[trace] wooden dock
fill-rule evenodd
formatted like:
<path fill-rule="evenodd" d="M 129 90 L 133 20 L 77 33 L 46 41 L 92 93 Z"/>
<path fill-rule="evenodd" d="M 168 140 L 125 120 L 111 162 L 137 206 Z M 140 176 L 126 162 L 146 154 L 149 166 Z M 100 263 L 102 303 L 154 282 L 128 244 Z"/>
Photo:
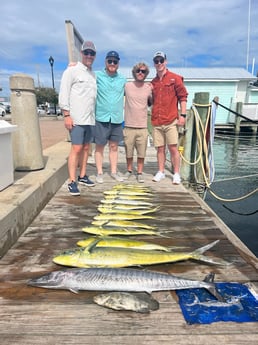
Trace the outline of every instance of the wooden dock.
<path fill-rule="evenodd" d="M 119 312 L 101 307 L 93 303 L 93 296 L 99 292 L 82 292 L 75 294 L 68 291 L 40 289 L 27 286 L 27 281 L 44 273 L 64 268 L 52 263 L 52 258 L 61 251 L 76 246 L 77 241 L 88 236 L 81 229 L 91 223 L 104 192 L 116 184 L 108 175 L 108 163 L 104 163 L 105 183 L 91 188 L 81 187 L 81 197 L 73 197 L 68 194 L 66 184 L 64 184 L 9 251 L 0 261 L 0 345 L 36 345 L 119 344 L 155 345 L 166 344 L 185 345 L 192 344 L 207 345 L 220 343 L 226 345 L 257 344 L 258 332 L 258 323 L 219 322 L 208 325 L 188 325 L 181 312 L 175 292 L 156 292 L 152 294 L 160 304 L 160 309 L 145 315 L 127 311 Z M 180 276 L 201 280 L 210 272 L 215 272 L 215 281 L 250 283 L 257 293 L 258 289 L 257 269 L 258 260 L 198 196 L 181 186 L 172 186 L 171 175 L 167 170 L 167 177 L 159 183 L 152 182 L 152 177 L 156 170 L 156 157 L 154 147 L 149 147 L 146 161 L 145 174 L 145 185 L 151 187 L 154 193 L 154 202 L 162 207 L 152 222 L 165 237 L 156 236 L 139 238 L 161 244 L 173 246 L 187 246 L 190 251 L 218 239 L 219 243 L 205 254 L 232 262 L 228 267 L 208 265 L 197 261 L 185 261 L 162 265 L 149 266 L 148 269 L 167 272 Z M 60 127 L 62 137 L 62 122 L 51 122 L 51 131 L 42 131 L 43 137 L 57 132 L 56 125 Z M 124 172 L 125 164 L 124 152 L 121 146 L 120 153 L 119 169 Z M 94 179 L 95 167 L 91 157 L 88 172 Z M 129 183 L 137 183 L 134 178 Z"/>
<path fill-rule="evenodd" d="M 75 294 L 68 291 L 40 289 L 27 286 L 27 281 L 44 273 L 63 268 L 52 263 L 53 256 L 63 250 L 74 247 L 77 241 L 88 236 L 81 229 L 91 223 L 103 196 L 103 191 L 111 188 L 116 183 L 108 176 L 108 164 L 105 168 L 106 183 L 91 188 L 81 187 L 81 197 L 73 197 L 68 194 L 65 183 L 55 196 L 40 213 L 16 243 L 0 261 L 0 337 L 2 345 L 16 344 L 20 345 L 61 344 L 146 344 L 150 345 L 163 344 L 231 344 L 257 344 L 258 323 L 219 322 L 208 325 L 188 325 L 185 321 L 178 304 L 175 292 L 156 292 L 152 295 L 160 302 L 160 309 L 149 314 L 141 314 L 127 311 L 119 312 L 101 307 L 93 303 L 92 298 L 98 292 L 82 292 Z M 188 261 L 147 267 L 148 269 L 167 272 L 180 276 L 201 280 L 211 271 L 215 273 L 215 281 L 220 281 L 244 283 L 249 282 L 258 292 L 257 271 L 257 260 L 247 249 L 198 197 L 181 186 L 172 186 L 170 175 L 159 183 L 152 182 L 151 178 L 156 168 L 156 159 L 152 150 L 146 161 L 145 185 L 152 187 L 155 196 L 153 202 L 162 206 L 156 217 L 152 222 L 165 237 L 137 237 L 165 245 L 186 246 L 192 250 L 218 239 L 219 243 L 206 254 L 232 262 L 230 267 L 213 266 L 195 261 Z M 96 174 L 93 162 L 89 167 L 90 176 Z M 129 183 L 136 183 L 133 178 Z"/>

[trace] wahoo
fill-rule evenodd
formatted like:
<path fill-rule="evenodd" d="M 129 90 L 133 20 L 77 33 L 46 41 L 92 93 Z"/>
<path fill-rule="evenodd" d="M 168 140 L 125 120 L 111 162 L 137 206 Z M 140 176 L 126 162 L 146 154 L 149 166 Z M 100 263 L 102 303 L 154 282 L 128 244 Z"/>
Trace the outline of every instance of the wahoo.
<path fill-rule="evenodd" d="M 44 275 L 40 277 L 29 280 L 27 284 L 31 286 L 52 289 L 62 289 L 69 290 L 72 292 L 77 293 L 81 290 L 94 291 L 116 291 L 139 292 L 146 292 L 150 293 L 154 291 L 176 290 L 194 288 L 205 288 L 218 299 L 223 300 L 216 290 L 215 284 L 210 282 L 194 280 L 184 278 L 165 273 L 160 273 L 146 270 L 128 269 L 100 268 L 82 268 L 80 269 L 72 269 L 55 271 Z"/>

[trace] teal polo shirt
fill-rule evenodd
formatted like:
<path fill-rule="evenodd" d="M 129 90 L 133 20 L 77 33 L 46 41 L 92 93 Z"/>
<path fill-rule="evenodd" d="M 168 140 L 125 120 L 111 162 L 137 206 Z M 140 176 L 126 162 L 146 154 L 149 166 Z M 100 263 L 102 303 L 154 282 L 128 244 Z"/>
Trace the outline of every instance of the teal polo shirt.
<path fill-rule="evenodd" d="M 123 122 L 124 116 L 123 117 L 124 109 L 124 87 L 126 82 L 126 78 L 122 75 L 118 73 L 110 77 L 105 70 L 95 72 L 97 79 L 97 88 L 96 111 L 96 120 L 100 122 L 110 122 L 115 124 L 119 124 Z"/>

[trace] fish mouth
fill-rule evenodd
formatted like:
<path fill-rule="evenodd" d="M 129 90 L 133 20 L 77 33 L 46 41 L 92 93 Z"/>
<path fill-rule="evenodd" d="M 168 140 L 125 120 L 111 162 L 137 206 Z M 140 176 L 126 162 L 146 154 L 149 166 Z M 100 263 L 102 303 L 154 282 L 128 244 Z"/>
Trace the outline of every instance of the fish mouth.
<path fill-rule="evenodd" d="M 59 282 L 54 279 L 53 278 L 53 274 L 50 273 L 43 276 L 35 278 L 30 279 L 27 283 L 27 285 L 36 287 L 49 288 L 54 288 L 58 287 L 59 284 L 60 286 L 60 282 Z"/>

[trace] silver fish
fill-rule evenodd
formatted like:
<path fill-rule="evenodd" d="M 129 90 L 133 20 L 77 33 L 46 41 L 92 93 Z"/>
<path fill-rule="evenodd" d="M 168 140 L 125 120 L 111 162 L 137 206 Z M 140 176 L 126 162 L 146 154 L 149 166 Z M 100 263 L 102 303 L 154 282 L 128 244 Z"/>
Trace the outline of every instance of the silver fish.
<path fill-rule="evenodd" d="M 75 268 L 73 269 L 61 270 L 48 273 L 40 277 L 29 280 L 27 285 L 38 287 L 53 289 L 66 289 L 77 294 L 80 290 L 99 291 L 113 291 L 136 292 L 146 292 L 150 293 L 155 291 L 175 290 L 193 288 L 205 288 L 217 298 L 221 301 L 221 297 L 216 290 L 215 284 L 210 282 L 187 279 L 169 274 L 145 270 L 141 270 L 126 268 Z"/>
<path fill-rule="evenodd" d="M 117 292 L 108 292 L 110 293 L 105 293 L 97 295 L 93 297 L 93 301 L 97 304 L 104 307 L 116 310 L 125 310 L 134 311 L 140 313 L 148 313 L 152 310 L 159 310 L 159 305 L 158 301 L 153 298 L 148 294 L 144 293 L 139 293 Z"/>

